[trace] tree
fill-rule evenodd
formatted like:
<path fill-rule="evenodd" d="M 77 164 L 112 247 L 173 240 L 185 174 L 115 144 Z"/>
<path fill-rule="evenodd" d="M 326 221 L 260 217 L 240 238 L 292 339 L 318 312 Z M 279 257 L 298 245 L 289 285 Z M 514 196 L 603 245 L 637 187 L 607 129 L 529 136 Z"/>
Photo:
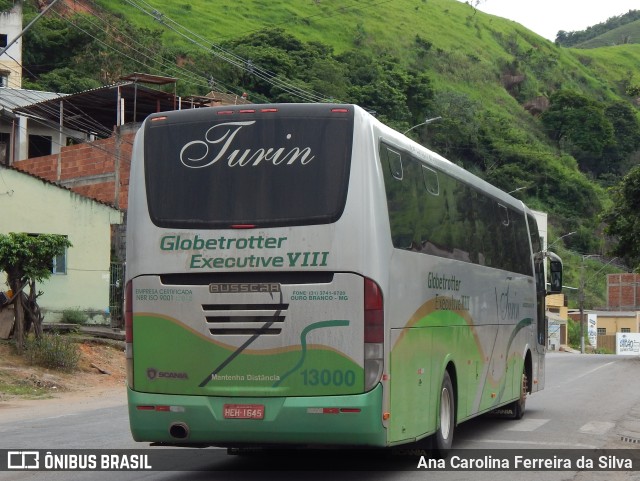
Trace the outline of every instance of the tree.
<path fill-rule="evenodd" d="M 550 95 L 550 108 L 541 115 L 542 122 L 550 138 L 556 142 L 558 146 L 576 158 L 582 170 L 589 171 L 597 175 L 607 171 L 608 167 L 603 161 L 605 151 L 615 145 L 614 130 L 611 122 L 605 114 L 605 105 L 572 90 L 559 90 Z"/>
<path fill-rule="evenodd" d="M 14 336 L 17 348 L 20 352 L 23 348 L 24 336 L 33 325 L 36 336 L 40 336 L 42 332 L 42 316 L 36 299 L 43 293 L 36 290 L 36 282 L 40 282 L 49 278 L 52 272 L 52 262 L 55 257 L 64 253 L 64 250 L 72 245 L 64 235 L 45 234 L 10 233 L 0 235 L 0 268 L 6 272 L 8 284 L 13 293 L 13 300 L 15 312 Z"/>
<path fill-rule="evenodd" d="M 632 105 L 626 102 L 619 101 L 609 104 L 605 110 L 605 114 L 613 126 L 614 132 L 614 142 L 604 152 L 604 162 L 612 173 L 618 174 L 627 172 L 632 154 L 640 148 L 640 122 Z"/>
<path fill-rule="evenodd" d="M 613 205 L 603 216 L 608 225 L 605 230 L 606 233 L 617 237 L 617 243 L 612 250 L 613 254 L 625 259 L 629 265 L 635 266 L 636 270 L 640 270 L 640 165 L 633 168 L 623 179 L 617 188 L 613 189 L 612 195 Z"/>

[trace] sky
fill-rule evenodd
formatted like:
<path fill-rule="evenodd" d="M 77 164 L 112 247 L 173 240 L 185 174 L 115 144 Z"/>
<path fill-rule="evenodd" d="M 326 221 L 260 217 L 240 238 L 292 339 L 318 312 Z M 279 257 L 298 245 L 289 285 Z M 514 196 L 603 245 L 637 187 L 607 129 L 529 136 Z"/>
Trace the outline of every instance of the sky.
<path fill-rule="evenodd" d="M 640 10 L 640 0 L 480 0 L 477 8 L 483 12 L 509 19 L 517 22 L 536 33 L 554 42 L 557 32 L 563 30 L 568 32 L 587 29 L 586 27 L 605 22 L 608 18 L 624 14 L 631 10 Z M 470 4 L 475 4 L 475 0 L 469 0 Z M 458 0 L 464 3 L 468 0 Z"/>

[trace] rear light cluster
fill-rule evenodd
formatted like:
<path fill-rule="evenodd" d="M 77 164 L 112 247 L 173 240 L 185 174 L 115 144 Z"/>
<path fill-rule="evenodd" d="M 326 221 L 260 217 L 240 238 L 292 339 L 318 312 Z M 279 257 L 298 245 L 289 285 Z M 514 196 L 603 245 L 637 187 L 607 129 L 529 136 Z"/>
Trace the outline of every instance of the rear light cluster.
<path fill-rule="evenodd" d="M 134 387 L 133 380 L 134 382 L 133 373 L 133 324 L 132 303 L 133 295 L 132 282 L 130 281 L 126 284 L 125 291 L 124 308 L 125 320 L 125 343 L 127 376 L 127 384 L 130 388 Z"/>
<path fill-rule="evenodd" d="M 366 278 L 364 280 L 364 356 L 365 378 L 365 391 L 372 390 L 380 380 L 383 370 L 384 315 L 383 302 L 381 289 L 373 280 Z"/>
<path fill-rule="evenodd" d="M 218 115 L 232 115 L 236 113 L 243 114 L 268 113 L 274 113 L 278 112 L 278 108 L 268 107 L 266 108 L 248 108 L 235 110 L 233 109 L 224 110 L 220 110 L 215 113 Z M 343 107 L 336 108 L 331 108 L 330 113 L 345 114 L 350 112 L 349 108 Z M 160 119 L 164 119 L 167 117 L 163 117 Z M 151 120 L 157 120 L 155 118 Z"/>

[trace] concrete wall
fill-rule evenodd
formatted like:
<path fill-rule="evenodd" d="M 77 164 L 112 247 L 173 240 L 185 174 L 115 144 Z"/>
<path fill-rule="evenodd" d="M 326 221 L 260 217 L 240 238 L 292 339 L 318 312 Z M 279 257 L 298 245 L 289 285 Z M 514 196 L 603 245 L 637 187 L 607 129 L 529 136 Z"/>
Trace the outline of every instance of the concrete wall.
<path fill-rule="evenodd" d="M 605 328 L 607 335 L 615 334 L 617 332 L 622 332 L 623 328 L 629 329 L 629 332 L 634 333 L 640 332 L 640 313 L 636 313 L 635 317 L 633 316 L 616 316 L 615 312 L 611 312 L 607 314 L 598 313 L 598 328 Z"/>
<path fill-rule="evenodd" d="M 67 274 L 52 275 L 50 279 L 37 285 L 45 293 L 39 300 L 40 307 L 45 311 L 45 320 L 55 320 L 64 309 L 75 308 L 82 310 L 104 312 L 109 308 L 109 279 L 111 238 L 111 224 L 120 224 L 122 215 L 118 210 L 32 176 L 10 169 L 0 167 L 0 205 L 2 212 L 2 221 L 0 225 L 0 233 L 21 232 L 67 235 L 73 246 L 67 251 Z M 2 282 L 6 279 L 2 273 Z"/>

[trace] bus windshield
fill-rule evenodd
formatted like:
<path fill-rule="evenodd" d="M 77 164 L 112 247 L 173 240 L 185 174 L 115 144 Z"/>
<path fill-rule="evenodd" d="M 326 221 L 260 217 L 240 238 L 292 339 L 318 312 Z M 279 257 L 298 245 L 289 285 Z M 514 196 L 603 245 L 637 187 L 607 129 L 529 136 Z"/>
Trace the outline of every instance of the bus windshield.
<path fill-rule="evenodd" d="M 172 113 L 163 114 L 146 123 L 144 156 L 148 205 L 151 219 L 156 226 L 168 228 L 228 228 L 235 225 L 269 227 L 332 223 L 341 216 L 345 204 L 350 168 L 353 127 L 353 111 L 333 113 L 326 105 L 320 118 L 317 112 L 308 112 L 313 107 L 292 109 L 284 105 L 275 112 L 268 108 L 240 113 L 236 110 L 225 115 L 211 109 L 199 109 L 194 119 L 187 123 L 174 120 Z"/>

